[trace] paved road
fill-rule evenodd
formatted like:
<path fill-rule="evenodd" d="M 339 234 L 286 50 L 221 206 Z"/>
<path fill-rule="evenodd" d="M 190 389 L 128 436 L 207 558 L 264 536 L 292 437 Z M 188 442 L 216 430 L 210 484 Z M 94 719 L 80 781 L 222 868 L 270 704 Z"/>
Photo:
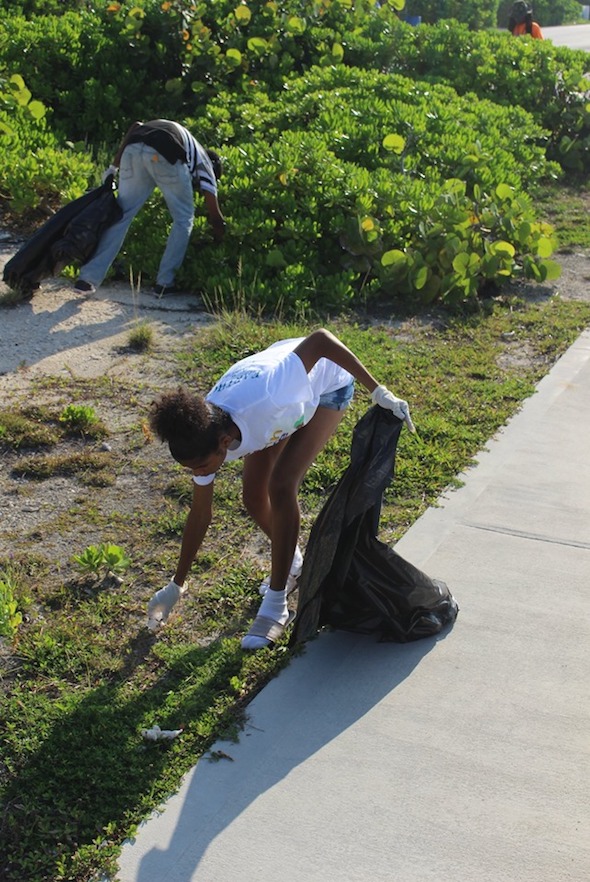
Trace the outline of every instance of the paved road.
<path fill-rule="evenodd" d="M 552 42 L 555 46 L 566 46 L 573 49 L 581 49 L 590 52 L 590 23 L 580 25 L 553 27 L 542 27 L 544 37 Z"/>

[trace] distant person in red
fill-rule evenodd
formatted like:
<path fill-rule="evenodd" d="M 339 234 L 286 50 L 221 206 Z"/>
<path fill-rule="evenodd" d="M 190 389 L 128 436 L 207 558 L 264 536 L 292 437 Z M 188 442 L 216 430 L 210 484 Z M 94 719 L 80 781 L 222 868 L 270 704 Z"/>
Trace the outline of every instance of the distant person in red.
<path fill-rule="evenodd" d="M 543 34 L 539 24 L 533 21 L 533 12 L 531 7 L 523 0 L 517 0 L 513 5 L 508 24 L 508 28 L 514 36 L 529 35 L 536 39 L 543 39 Z"/>

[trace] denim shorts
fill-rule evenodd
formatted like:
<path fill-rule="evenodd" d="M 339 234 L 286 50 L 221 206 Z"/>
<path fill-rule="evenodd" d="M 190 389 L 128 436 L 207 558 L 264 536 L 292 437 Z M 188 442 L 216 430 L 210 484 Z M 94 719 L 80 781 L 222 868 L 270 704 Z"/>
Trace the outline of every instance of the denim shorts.
<path fill-rule="evenodd" d="M 327 393 L 321 394 L 318 406 L 340 411 L 347 408 L 352 400 L 354 393 L 354 379 L 348 385 Z"/>

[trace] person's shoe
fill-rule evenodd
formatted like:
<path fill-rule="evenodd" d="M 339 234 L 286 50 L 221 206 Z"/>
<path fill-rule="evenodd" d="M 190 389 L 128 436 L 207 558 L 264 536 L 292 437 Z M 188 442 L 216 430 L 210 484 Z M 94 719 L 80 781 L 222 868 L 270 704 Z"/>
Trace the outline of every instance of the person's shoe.
<path fill-rule="evenodd" d="M 76 291 L 91 294 L 96 291 L 96 287 L 91 283 L 79 278 L 76 282 L 74 288 Z"/>
<path fill-rule="evenodd" d="M 164 285 L 156 284 L 153 289 L 154 294 L 160 297 L 168 295 L 179 293 L 180 289 L 173 284 L 169 285 Z"/>

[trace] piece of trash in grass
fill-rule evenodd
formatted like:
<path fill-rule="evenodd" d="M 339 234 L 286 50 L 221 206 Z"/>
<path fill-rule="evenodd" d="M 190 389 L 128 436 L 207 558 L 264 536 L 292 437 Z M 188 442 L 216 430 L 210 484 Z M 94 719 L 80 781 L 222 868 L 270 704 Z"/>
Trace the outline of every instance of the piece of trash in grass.
<path fill-rule="evenodd" d="M 151 729 L 142 729 L 141 733 L 144 739 L 150 741 L 167 740 L 171 740 L 177 737 L 182 733 L 183 729 L 173 730 L 163 730 L 158 725 L 154 725 Z"/>
<path fill-rule="evenodd" d="M 220 749 L 216 751 L 211 751 L 211 752 L 208 758 L 210 762 L 215 762 L 219 761 L 223 759 L 228 760 L 233 762 L 235 760 L 229 755 Z"/>

